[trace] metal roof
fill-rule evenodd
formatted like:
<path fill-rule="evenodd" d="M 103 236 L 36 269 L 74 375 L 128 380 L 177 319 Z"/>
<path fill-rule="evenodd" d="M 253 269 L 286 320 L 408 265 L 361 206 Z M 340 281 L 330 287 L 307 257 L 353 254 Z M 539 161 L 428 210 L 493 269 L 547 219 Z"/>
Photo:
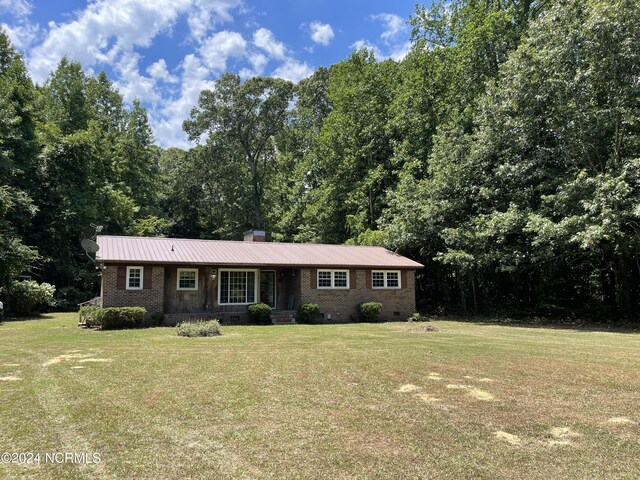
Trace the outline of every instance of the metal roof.
<path fill-rule="evenodd" d="M 421 264 L 381 247 L 315 244 L 185 239 L 118 236 L 98 236 L 96 241 L 100 248 L 96 255 L 97 262 L 125 263 L 198 264 L 236 266 L 361 267 L 408 268 L 412 269 L 423 268 Z"/>

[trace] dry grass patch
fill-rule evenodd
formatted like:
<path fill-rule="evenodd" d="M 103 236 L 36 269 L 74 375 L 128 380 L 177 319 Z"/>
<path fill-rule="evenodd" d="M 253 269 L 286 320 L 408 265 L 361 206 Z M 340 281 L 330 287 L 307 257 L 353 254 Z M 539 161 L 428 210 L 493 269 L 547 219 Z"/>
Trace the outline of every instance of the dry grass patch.
<path fill-rule="evenodd" d="M 638 423 L 626 417 L 612 417 L 607 420 L 607 423 L 615 425 L 637 425 Z"/>
<path fill-rule="evenodd" d="M 422 390 L 421 389 L 421 387 L 411 384 L 406 384 L 404 385 L 403 385 L 397 389 L 397 392 L 404 393 L 410 393 L 418 391 Z"/>
<path fill-rule="evenodd" d="M 519 436 L 502 431 L 497 431 L 493 433 L 495 437 L 500 440 L 508 443 L 515 446 L 518 446 L 522 444 L 522 441 Z"/>

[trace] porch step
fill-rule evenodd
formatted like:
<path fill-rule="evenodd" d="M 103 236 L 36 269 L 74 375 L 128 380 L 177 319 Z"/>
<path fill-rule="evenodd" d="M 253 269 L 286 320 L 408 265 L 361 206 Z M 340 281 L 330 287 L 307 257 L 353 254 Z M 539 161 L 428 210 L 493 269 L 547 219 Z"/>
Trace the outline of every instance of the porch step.
<path fill-rule="evenodd" d="M 271 317 L 272 323 L 275 325 L 279 325 L 296 324 L 295 317 L 296 311 L 275 311 L 277 312 L 272 312 Z"/>

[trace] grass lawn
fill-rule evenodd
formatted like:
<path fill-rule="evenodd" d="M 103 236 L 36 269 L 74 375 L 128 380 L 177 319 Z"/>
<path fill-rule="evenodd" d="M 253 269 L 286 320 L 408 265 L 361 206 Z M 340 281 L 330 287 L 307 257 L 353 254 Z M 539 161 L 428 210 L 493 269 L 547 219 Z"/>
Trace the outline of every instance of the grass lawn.
<path fill-rule="evenodd" d="M 422 325 L 401 323 L 310 326 L 225 327 L 222 338 L 179 338 L 171 327 L 101 333 L 76 328 L 77 314 L 54 314 L 36 320 L 10 321 L 0 325 L 0 452 L 49 452 L 83 452 L 100 454 L 100 464 L 0 465 L 0 478 L 111 478 L 115 479 L 260 478 L 636 478 L 640 477 L 640 334 L 521 327 L 445 321 L 433 322 L 441 331 L 432 333 L 410 331 Z"/>

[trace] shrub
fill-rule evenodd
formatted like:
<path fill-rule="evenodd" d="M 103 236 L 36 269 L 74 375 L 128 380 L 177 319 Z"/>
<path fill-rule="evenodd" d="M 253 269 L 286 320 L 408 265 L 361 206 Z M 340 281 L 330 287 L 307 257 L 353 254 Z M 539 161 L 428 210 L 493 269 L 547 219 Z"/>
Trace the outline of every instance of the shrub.
<path fill-rule="evenodd" d="M 155 312 L 150 316 L 151 321 L 151 325 L 155 326 L 159 326 L 163 324 L 164 320 L 164 316 L 165 317 L 163 312 Z"/>
<path fill-rule="evenodd" d="M 263 303 L 258 303 L 248 306 L 248 311 L 252 321 L 257 324 L 266 325 L 271 323 L 271 317 L 272 309 L 270 306 Z"/>
<path fill-rule="evenodd" d="M 412 314 L 408 319 L 407 317 L 407 322 L 425 322 L 430 321 L 430 318 L 417 312 Z"/>
<path fill-rule="evenodd" d="M 382 304 L 378 302 L 366 302 L 358 305 L 358 310 L 360 315 L 361 321 L 366 322 L 377 322 L 382 309 Z"/>
<path fill-rule="evenodd" d="M 113 307 L 109 308 L 99 308 L 86 314 L 86 327 L 100 328 L 104 330 L 121 329 L 126 329 L 138 327 L 142 325 L 146 313 L 146 309 L 142 307 Z"/>
<path fill-rule="evenodd" d="M 35 281 L 13 281 L 8 286 L 3 289 L 2 294 L 7 298 L 6 307 L 8 313 L 14 316 L 27 316 L 38 313 L 53 305 L 53 299 L 55 290 L 55 286 L 45 283 L 39 284 Z"/>
<path fill-rule="evenodd" d="M 79 315 L 79 319 L 80 323 L 85 324 L 89 321 L 90 322 L 89 318 L 93 315 L 95 311 L 101 308 L 95 305 L 86 305 L 81 307 L 80 306 Z"/>
<path fill-rule="evenodd" d="M 319 317 L 320 311 L 319 305 L 310 303 L 306 303 L 299 306 L 297 314 L 297 321 L 300 323 L 312 324 L 317 323 Z"/>
<path fill-rule="evenodd" d="M 177 335 L 187 337 L 206 337 L 223 335 L 222 334 L 219 320 L 198 320 L 194 321 L 181 322 L 177 327 Z"/>

